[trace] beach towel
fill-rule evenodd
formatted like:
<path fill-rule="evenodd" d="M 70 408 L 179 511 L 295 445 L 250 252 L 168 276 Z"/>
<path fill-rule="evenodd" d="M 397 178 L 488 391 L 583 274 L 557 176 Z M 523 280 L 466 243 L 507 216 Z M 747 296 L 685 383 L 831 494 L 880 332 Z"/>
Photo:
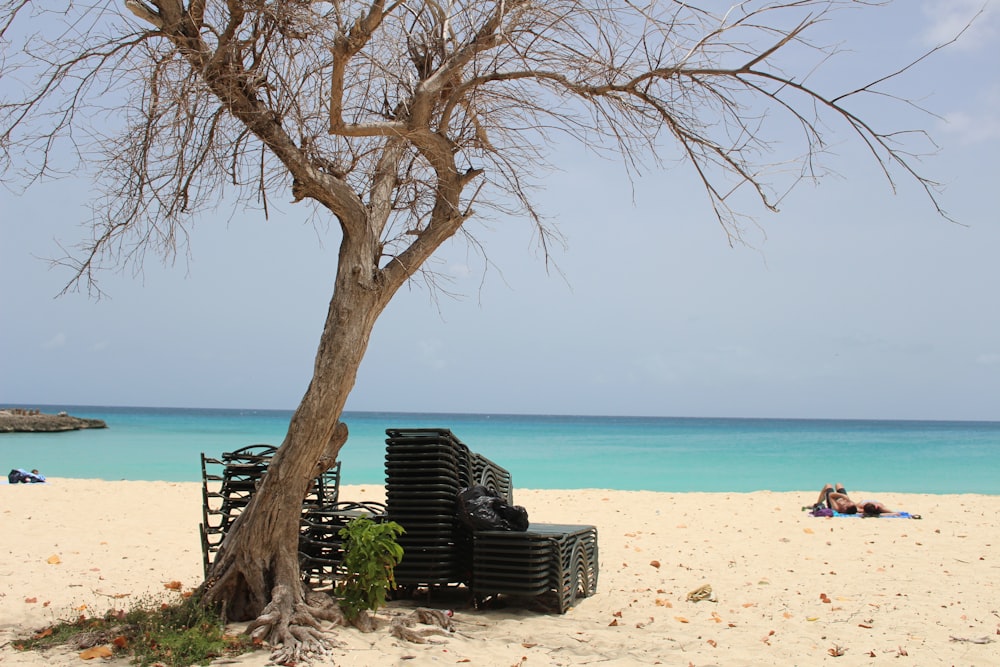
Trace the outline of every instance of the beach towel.
<path fill-rule="evenodd" d="M 826 507 L 820 504 L 809 507 L 804 507 L 803 510 L 809 510 L 810 516 L 819 517 L 858 518 L 898 518 L 919 519 L 923 518 L 918 514 L 912 514 L 908 512 L 899 512 L 890 514 L 867 516 L 862 513 L 849 514 L 841 513 Z"/>
<path fill-rule="evenodd" d="M 844 514 L 834 511 L 833 512 L 832 517 L 843 518 L 904 518 L 917 519 L 921 518 L 920 515 L 916 515 L 905 512 L 899 512 L 890 514 L 874 515 L 867 516 L 860 512 L 853 514 Z"/>

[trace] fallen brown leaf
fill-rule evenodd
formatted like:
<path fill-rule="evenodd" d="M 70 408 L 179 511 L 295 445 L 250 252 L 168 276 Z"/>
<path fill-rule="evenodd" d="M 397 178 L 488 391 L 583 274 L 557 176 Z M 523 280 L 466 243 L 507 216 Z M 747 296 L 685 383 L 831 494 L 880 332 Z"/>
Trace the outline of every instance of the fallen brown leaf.
<path fill-rule="evenodd" d="M 25 603 L 36 603 L 37 601 L 37 597 L 33 597 L 29 598 L 25 598 Z"/>
<path fill-rule="evenodd" d="M 171 590 L 180 591 L 183 585 L 180 581 L 172 581 L 163 584 L 165 589 Z"/>
<path fill-rule="evenodd" d="M 79 657 L 84 660 L 88 660 L 96 658 L 105 658 L 110 657 L 114 653 L 110 647 L 101 645 L 103 646 L 96 646 L 85 650 L 80 653 Z"/>
<path fill-rule="evenodd" d="M 652 560 L 650 563 L 651 566 L 657 569 L 661 567 L 661 563 L 657 560 Z"/>
<path fill-rule="evenodd" d="M 57 555 L 52 555 L 47 559 L 47 563 L 52 564 L 60 564 L 61 560 L 59 556 Z"/>

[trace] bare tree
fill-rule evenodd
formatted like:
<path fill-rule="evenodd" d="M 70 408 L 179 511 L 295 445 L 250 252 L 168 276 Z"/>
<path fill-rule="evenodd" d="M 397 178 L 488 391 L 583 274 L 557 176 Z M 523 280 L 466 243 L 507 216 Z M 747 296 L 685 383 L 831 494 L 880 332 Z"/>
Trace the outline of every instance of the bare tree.
<path fill-rule="evenodd" d="M 401 286 L 416 276 L 427 259 L 473 215 L 517 214 L 535 225 L 544 248 L 555 234 L 531 204 L 531 188 L 548 165 L 553 140 L 570 138 L 597 152 L 617 153 L 629 170 L 680 158 L 698 174 L 715 216 L 735 243 L 747 221 L 732 204 L 736 192 L 751 192 L 766 208 L 775 208 L 788 177 L 793 182 L 818 176 L 827 133 L 847 132 L 863 144 L 891 183 L 900 175 L 916 180 L 940 213 L 933 184 L 912 167 L 923 133 L 874 126 L 851 109 L 856 99 L 875 94 L 904 105 L 885 91 L 884 84 L 922 59 L 842 91 L 823 91 L 809 79 L 837 50 L 809 41 L 816 27 L 846 10 L 885 3 L 854 0 L 750 0 L 734 4 L 661 0 L 252 0 L 91 0 L 49 9 L 49 3 L 3 0 L 0 21 L 3 43 L 0 147 L 5 174 L 19 173 L 27 182 L 89 167 L 102 186 L 90 238 L 72 255 L 73 287 L 100 290 L 94 278 L 99 267 L 138 265 L 149 250 L 171 257 L 186 241 L 189 222 L 227 196 L 267 211 L 270 197 L 290 195 L 314 214 L 337 220 L 341 234 L 338 269 L 310 383 L 258 494 L 224 542 L 202 591 L 207 601 L 224 604 L 229 618 L 252 621 L 251 632 L 280 648 L 275 659 L 293 660 L 325 646 L 319 620 L 341 621 L 335 604 L 303 587 L 297 560 L 298 517 L 309 480 L 335 460 L 348 435 L 340 417 L 377 318 Z M 798 137 L 797 151 L 776 155 L 773 138 Z M 67 168 L 67 153 L 79 159 Z"/>

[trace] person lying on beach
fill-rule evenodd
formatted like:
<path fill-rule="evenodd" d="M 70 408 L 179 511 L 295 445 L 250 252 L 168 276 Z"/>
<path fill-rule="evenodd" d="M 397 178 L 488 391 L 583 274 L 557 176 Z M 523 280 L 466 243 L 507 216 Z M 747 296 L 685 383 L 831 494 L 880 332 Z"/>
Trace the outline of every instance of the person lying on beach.
<path fill-rule="evenodd" d="M 857 514 L 859 510 L 858 505 L 851 500 L 843 486 L 839 483 L 835 486 L 827 484 L 821 489 L 819 497 L 814 507 L 820 507 L 824 506 L 841 514 Z"/>
<path fill-rule="evenodd" d="M 864 517 L 894 516 L 898 516 L 902 513 L 890 509 L 880 502 L 873 500 L 864 500 L 857 504 Z"/>
<path fill-rule="evenodd" d="M 814 508 L 824 506 L 840 514 L 856 514 L 860 513 L 865 517 L 875 517 L 884 516 L 888 517 L 899 516 L 904 516 L 904 514 L 890 509 L 881 502 L 874 500 L 865 500 L 859 503 L 854 502 L 847 494 L 846 490 L 839 482 L 835 487 L 827 483 L 821 491 Z"/>
<path fill-rule="evenodd" d="M 47 479 L 36 469 L 34 469 L 30 472 L 20 469 L 12 469 L 7 477 L 10 484 L 23 483 L 44 483 Z"/>

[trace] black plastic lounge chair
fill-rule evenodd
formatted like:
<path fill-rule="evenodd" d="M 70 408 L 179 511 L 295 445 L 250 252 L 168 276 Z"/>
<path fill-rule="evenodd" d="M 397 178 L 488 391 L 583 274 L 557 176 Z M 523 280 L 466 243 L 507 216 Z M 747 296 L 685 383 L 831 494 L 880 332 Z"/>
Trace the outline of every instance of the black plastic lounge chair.
<path fill-rule="evenodd" d="M 513 505 L 513 483 L 509 472 L 486 457 L 471 451 L 449 429 L 387 429 L 386 478 L 388 516 L 408 531 L 399 539 L 405 554 L 396 569 L 396 578 L 400 586 L 468 584 L 477 603 L 498 595 L 529 597 L 554 595 L 560 614 L 596 590 L 598 571 L 597 529 L 588 525 L 531 524 L 527 531 L 472 531 L 457 521 L 457 493 L 464 488 L 480 483 Z"/>
<path fill-rule="evenodd" d="M 203 564 L 206 577 L 217 552 L 229 528 L 249 502 L 259 485 L 277 448 L 267 444 L 256 444 L 225 453 L 218 460 L 201 454 L 203 509 L 203 518 L 199 527 L 203 556 Z M 324 512 L 331 516 L 339 507 L 339 485 L 341 465 L 339 461 L 314 480 L 303 502 L 303 522 L 310 516 L 313 523 Z M 319 583 L 330 569 L 331 554 L 318 554 L 319 561 L 313 566 L 303 559 L 304 571 L 308 579 Z M 303 528 L 303 539 L 309 540 L 318 527 L 308 522 Z M 308 553 L 315 548 L 307 544 L 300 558 L 308 559 Z M 372 514 L 384 514 L 384 509 L 371 506 Z M 331 538 L 339 543 L 339 536 L 335 534 Z M 332 546 L 333 554 L 340 547 Z"/>
<path fill-rule="evenodd" d="M 395 578 L 399 586 L 405 589 L 420 586 L 438 586 L 468 582 L 471 577 L 471 544 L 460 531 L 456 515 L 458 491 L 472 483 L 472 452 L 447 429 L 387 429 L 385 465 L 386 478 L 386 502 L 388 519 L 400 524 L 406 531 L 397 539 L 404 551 L 403 560 L 395 567 Z"/>
<path fill-rule="evenodd" d="M 201 453 L 203 509 L 203 519 L 199 527 L 203 556 L 203 565 L 206 576 L 213 560 L 229 528 L 249 502 L 264 474 L 276 448 L 270 445 L 256 444 L 222 454 L 221 458 L 210 458 Z"/>
<path fill-rule="evenodd" d="M 558 612 L 563 613 L 576 604 L 577 599 L 593 595 L 596 591 L 598 575 L 598 555 L 597 532 L 595 526 L 533 523 L 526 531 L 475 531 L 473 539 L 473 574 L 472 589 L 477 604 L 490 597 L 498 595 L 533 597 L 554 594 Z"/>
<path fill-rule="evenodd" d="M 384 504 L 375 502 L 352 502 L 348 501 L 319 506 L 304 505 L 299 540 L 299 552 L 300 568 L 305 581 L 314 588 L 332 585 L 343 573 L 340 569 L 344 556 L 343 541 L 339 533 L 352 519 L 361 517 L 379 521 L 386 520 L 386 508 Z"/>

